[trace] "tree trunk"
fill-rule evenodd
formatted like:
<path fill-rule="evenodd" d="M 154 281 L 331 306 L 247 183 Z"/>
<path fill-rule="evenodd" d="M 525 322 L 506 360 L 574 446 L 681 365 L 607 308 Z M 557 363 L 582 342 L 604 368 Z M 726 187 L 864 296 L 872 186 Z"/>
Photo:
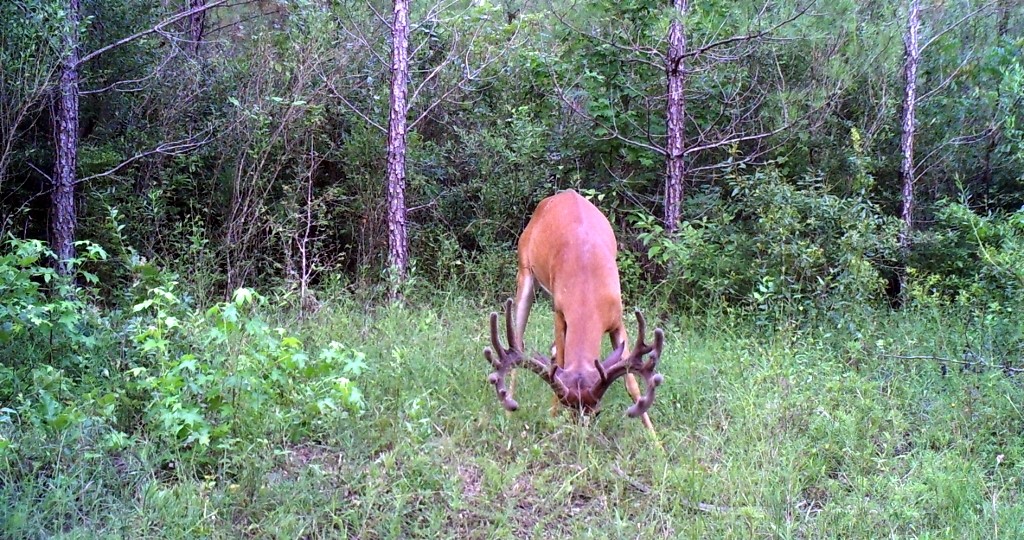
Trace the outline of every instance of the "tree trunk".
<path fill-rule="evenodd" d="M 207 10 L 203 9 L 189 16 L 187 23 L 190 42 L 189 47 L 193 55 L 198 55 L 201 43 L 202 43 Z M 188 0 L 187 5 L 188 10 L 200 8 L 205 5 L 206 0 Z"/>
<path fill-rule="evenodd" d="M 682 19 L 687 9 L 687 0 L 673 0 L 674 7 L 678 12 L 670 25 L 668 36 L 668 52 L 666 59 L 667 93 L 666 118 L 667 137 L 666 144 L 666 170 L 664 216 L 665 230 L 669 233 L 674 233 L 677 229 L 680 220 L 685 171 L 684 151 L 685 135 L 685 65 L 683 56 L 686 51 L 686 39 Z"/>
<path fill-rule="evenodd" d="M 988 140 L 982 160 L 982 171 L 981 176 L 983 187 L 983 202 L 985 211 L 988 212 L 990 208 L 993 176 L 992 158 L 995 152 L 999 138 L 998 119 L 994 117 L 988 128 Z M 995 107 L 998 112 L 998 100 Z M 999 97 L 999 93 L 997 90 L 997 101 Z"/>
<path fill-rule="evenodd" d="M 60 77 L 54 125 L 55 151 L 55 163 L 51 201 L 52 248 L 56 256 L 56 269 L 59 274 L 68 276 L 71 272 L 71 261 L 75 256 L 74 242 L 77 218 L 75 197 L 79 118 L 79 68 L 78 39 L 80 11 L 80 0 L 67 0 L 68 27 L 64 36 L 65 53 L 60 68 Z"/>
<path fill-rule="evenodd" d="M 998 128 L 999 122 L 999 105 L 1002 98 L 1001 85 L 997 85 L 996 92 L 995 115 L 988 126 L 988 140 L 982 162 L 983 166 L 981 175 L 984 191 L 984 203 L 985 211 L 989 212 L 993 175 L 992 159 L 997 147 L 1000 132 Z M 997 4 L 997 17 L 996 30 L 998 41 L 998 46 L 1002 46 L 1002 41 L 1007 33 L 1010 13 L 1009 0 L 1000 0 Z"/>
<path fill-rule="evenodd" d="M 407 228 L 405 198 L 406 176 L 405 166 L 406 146 L 407 102 L 407 84 L 409 72 L 408 45 L 409 25 L 409 0 L 394 0 L 394 20 L 392 28 L 392 72 L 387 150 L 387 212 L 389 251 L 388 261 L 391 283 L 391 297 L 395 300 L 398 296 L 398 285 L 405 279 L 408 262 Z"/>
<path fill-rule="evenodd" d="M 919 37 L 920 21 L 920 7 L 919 0 L 910 0 L 907 31 L 904 37 L 905 51 L 904 77 L 905 81 L 905 92 L 903 101 L 901 142 L 900 146 L 902 158 L 900 169 L 900 177 L 902 185 L 901 208 L 902 224 L 898 239 L 901 259 L 900 280 L 900 298 L 905 301 L 907 293 L 907 267 L 911 246 L 911 235 L 913 223 L 915 170 L 914 163 L 915 111 L 917 74 L 920 57 Z"/>
<path fill-rule="evenodd" d="M 997 4 L 997 34 L 1000 39 L 1006 35 L 1008 29 L 1011 7 L 1011 0 L 1000 0 Z"/>

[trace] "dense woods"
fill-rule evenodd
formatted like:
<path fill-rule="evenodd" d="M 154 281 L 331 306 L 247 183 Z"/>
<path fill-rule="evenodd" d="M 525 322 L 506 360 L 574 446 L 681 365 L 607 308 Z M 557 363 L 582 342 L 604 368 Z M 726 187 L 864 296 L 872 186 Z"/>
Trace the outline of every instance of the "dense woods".
<path fill-rule="evenodd" d="M 620 245 L 619 265 L 626 302 L 650 305 L 680 334 L 686 317 L 741 321 L 753 333 L 820 331 L 839 370 L 862 368 L 860 359 L 919 357 L 946 372 L 994 374 L 993 410 L 1019 403 L 1024 331 L 1019 312 L 1024 288 L 1024 5 L 1013 0 L 901 1 L 550 0 L 384 2 L 373 0 L 5 0 L 0 5 L 0 495 L 29 502 L 0 535 L 48 536 L 26 516 L 41 512 L 68 440 L 117 472 L 186 482 L 212 478 L 234 486 L 257 449 L 418 424 L 413 409 L 390 410 L 407 393 L 365 372 L 415 370 L 401 359 L 452 355 L 455 363 L 479 362 L 485 316 L 515 288 L 515 242 L 538 201 L 560 189 L 577 189 L 610 216 Z M 942 351 L 901 349 L 881 334 L 887 316 L 921 320 L 925 309 L 935 317 L 915 342 L 941 343 Z M 415 341 L 424 327 L 438 328 L 451 350 L 374 348 L 383 343 Z M 407 536 L 414 528 L 378 529 L 342 528 L 353 536 Z M 486 387 L 467 366 L 472 401 L 485 411 Z M 681 398 L 669 364 L 667 401 Z M 439 323 L 441 305 L 467 317 Z M 961 324 L 955 345 L 939 321 Z M 1020 436 L 1019 409 L 1012 427 L 994 438 Z M 63 530 L 92 524 L 65 515 Z M 479 323 L 460 337 L 449 329 Z M 512 537 L 537 529 L 509 528 Z"/>
<path fill-rule="evenodd" d="M 219 297 L 239 286 L 290 286 L 313 292 L 324 281 L 360 288 L 407 276 L 426 284 L 450 281 L 455 260 L 488 273 L 499 270 L 533 203 L 556 189 L 576 188 L 600 198 L 619 226 L 637 280 L 664 279 L 673 294 L 703 297 L 711 281 L 715 301 L 747 302 L 756 280 L 770 276 L 784 291 L 825 297 L 850 274 L 841 268 L 857 261 L 878 278 L 857 285 L 865 295 L 880 296 L 880 279 L 894 284 L 902 265 L 944 281 L 976 274 L 986 260 L 967 260 L 949 241 L 968 217 L 999 228 L 1021 207 L 1020 8 L 1013 3 L 815 3 L 505 2 L 445 2 L 412 6 L 337 2 L 79 3 L 17 1 L 3 7 L 3 135 L 1 227 L 6 238 L 48 239 L 64 273 L 77 241 L 92 241 L 113 255 L 97 272 L 112 290 L 126 279 L 125 249 L 183 276 L 205 295 Z M 849 237 L 843 217 L 870 227 L 840 254 L 818 255 L 828 237 Z M 792 250 L 793 264 L 768 260 L 780 250 Z M 768 223 L 776 212 L 789 215 L 793 223 Z M 905 224 L 893 238 L 893 217 Z"/>

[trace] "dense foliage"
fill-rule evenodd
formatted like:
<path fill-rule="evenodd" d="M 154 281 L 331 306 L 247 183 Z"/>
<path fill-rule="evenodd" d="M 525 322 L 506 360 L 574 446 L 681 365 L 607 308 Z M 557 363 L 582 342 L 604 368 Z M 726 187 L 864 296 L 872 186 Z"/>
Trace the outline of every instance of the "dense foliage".
<path fill-rule="evenodd" d="M 365 404 L 353 380 L 367 367 L 363 355 L 334 341 L 312 350 L 283 328 L 270 326 L 258 313 L 264 300 L 248 288 L 235 291 L 231 301 L 216 303 L 200 311 L 173 280 L 145 264 L 133 268 L 137 281 L 116 308 L 98 309 L 95 289 L 76 287 L 41 265 L 48 251 L 38 242 L 10 241 L 0 263 L 0 283 L 6 292 L 0 306 L 0 351 L 9 361 L 0 367 L 0 402 L 10 405 L 4 409 L 46 432 L 87 429 L 103 436 L 97 444 L 116 451 L 136 435 L 149 438 L 168 451 L 167 460 L 179 452 L 199 450 L 199 464 L 213 457 L 208 451 L 238 456 L 243 447 L 274 432 L 287 438 L 304 438 L 325 430 L 324 419 L 361 411 Z M 88 266 L 105 261 L 106 253 L 96 245 L 84 245 L 86 255 L 77 264 Z M 16 438 L 3 441 L 5 452 L 30 451 Z M 93 283 L 96 275 L 80 268 L 76 276 Z M 57 293 L 51 298 L 40 284 Z"/>
<path fill-rule="evenodd" d="M 294 0 L 222 1 L 201 19 L 169 18 L 204 1 L 81 0 L 82 26 L 73 29 L 64 0 L 0 0 L 0 501 L 0 537 L 178 531 L 184 536 L 492 536 L 610 535 L 675 537 L 684 526 L 699 536 L 976 536 L 1021 533 L 1021 359 L 1024 342 L 1024 10 L 1013 1 L 930 2 L 923 14 L 916 157 L 917 215 L 910 257 L 899 254 L 899 152 L 905 7 L 900 3 L 848 0 L 830 2 L 693 0 L 684 16 L 655 0 L 412 2 L 407 208 L 413 263 L 400 305 L 386 304 L 385 136 L 389 104 L 389 2 Z M 538 200 L 567 187 L 580 191 L 608 214 L 618 236 L 625 303 L 646 305 L 669 328 L 668 381 L 653 412 L 665 445 L 655 457 L 635 426 L 605 415 L 595 427 L 545 417 L 538 387 L 524 420 L 499 413 L 482 378 L 483 314 L 513 292 L 515 242 Z M 69 31 L 81 41 L 76 257 L 71 276 L 57 275 L 50 246 L 55 110 Z M 676 17 L 686 24 L 686 173 L 681 223 L 672 233 L 661 218 L 665 186 L 666 31 Z M 723 518 L 704 519 L 691 500 L 721 502 Z M 545 322 L 530 323 L 533 343 L 550 340 Z M 894 290 L 906 264 L 907 291 Z M 563 516 L 548 500 L 569 501 Z"/>
<path fill-rule="evenodd" d="M 79 235 L 119 255 L 109 217 L 112 209 L 127 217 L 120 235 L 140 256 L 178 272 L 196 294 L 221 296 L 240 286 L 347 284 L 364 287 L 380 283 L 384 262 L 383 139 L 387 118 L 387 28 L 379 6 L 344 2 L 246 2 L 210 11 L 203 45 L 193 51 L 175 24 L 97 56 L 83 64 Z M 659 53 L 671 13 L 655 1 L 596 2 L 581 10 L 568 5 L 524 2 L 422 5 L 413 14 L 408 207 L 416 281 L 432 283 L 467 277 L 463 285 L 489 295 L 490 273 L 504 271 L 507 253 L 535 203 L 555 189 L 574 187 L 598 196 L 620 230 L 627 255 L 646 270 L 635 279 L 662 277 L 649 263 L 665 261 L 665 246 L 633 241 L 656 224 L 663 186 L 664 74 Z M 697 229 L 707 245 L 755 245 L 719 261 L 684 260 L 690 285 L 717 291 L 708 298 L 751 301 L 752 281 L 781 278 L 788 272 L 782 254 L 794 234 L 823 235 L 812 212 L 837 221 L 826 227 L 843 228 L 859 212 L 868 228 L 799 271 L 802 294 L 832 296 L 840 276 L 852 276 L 844 290 L 878 300 L 880 290 L 864 271 L 892 280 L 889 216 L 896 216 L 902 11 L 889 3 L 838 2 L 803 10 L 803 4 L 694 2 L 685 19 L 691 49 L 711 48 L 687 60 L 688 172 L 682 237 L 664 240 L 692 244 Z M 1024 163 L 1020 13 L 1011 5 L 964 2 L 926 9 L 917 155 L 921 234 L 944 238 L 942 212 L 954 200 L 982 219 L 1003 224 L 1021 207 Z M 62 32 L 60 2 L 32 0 L 2 7 L 3 96 L 0 225 L 5 236 L 46 239 L 48 172 L 53 153 L 47 102 L 55 87 Z M 85 4 L 84 51 L 101 48 L 147 28 L 178 9 L 124 1 Z M 918 273 L 947 272 L 958 252 L 927 240 L 927 255 L 913 259 Z M 775 219 L 807 219 L 801 232 L 773 230 Z M 109 265 L 100 275 L 104 284 L 126 279 Z M 723 273 L 722 265 L 757 270 L 757 276 Z M 721 253 L 690 247 L 678 252 L 697 258 Z M 864 259 L 871 269 L 837 271 L 856 260 Z M 738 36 L 733 46 L 716 49 L 712 44 Z M 762 260 L 765 250 L 780 252 L 774 260 Z"/>

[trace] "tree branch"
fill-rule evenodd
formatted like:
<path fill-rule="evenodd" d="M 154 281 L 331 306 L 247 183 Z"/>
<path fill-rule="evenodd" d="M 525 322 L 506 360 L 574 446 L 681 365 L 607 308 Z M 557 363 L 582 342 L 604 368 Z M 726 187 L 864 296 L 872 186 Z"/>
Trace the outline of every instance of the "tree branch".
<path fill-rule="evenodd" d="M 559 98 L 568 108 L 572 113 L 586 120 L 595 123 L 610 134 L 602 139 L 610 139 L 619 140 L 626 144 L 649 150 L 657 154 L 662 156 L 666 155 L 667 150 L 656 143 L 649 137 L 650 133 L 648 131 L 648 143 L 643 142 L 628 138 L 622 135 L 614 124 L 610 126 L 603 122 L 588 114 L 580 107 L 576 104 L 570 101 L 565 95 L 564 87 L 559 84 L 556 74 L 553 69 L 550 71 L 552 82 L 555 88 Z"/>
<path fill-rule="evenodd" d="M 967 20 L 980 12 L 993 6 L 998 2 L 992 1 L 967 14 L 931 38 L 923 45 L 918 50 L 919 54 L 923 54 L 923 52 L 930 45 L 945 34 L 954 29 Z"/>
<path fill-rule="evenodd" d="M 226 4 L 228 0 L 217 0 L 211 3 L 199 6 L 190 10 L 184 11 L 170 17 L 150 28 L 133 34 L 81 57 L 75 67 L 79 67 L 88 61 L 107 52 L 150 34 L 162 32 L 165 27 L 189 16 Z"/>
<path fill-rule="evenodd" d="M 960 360 L 929 355 L 900 355 L 882 354 L 881 357 L 903 360 L 931 360 L 946 363 L 952 363 L 969 367 L 978 366 L 986 368 L 996 368 L 1011 373 L 1024 373 L 1024 368 L 1018 368 L 1012 367 L 1006 364 L 1000 365 L 991 364 L 982 358 L 969 352 L 964 355 L 978 359 L 966 360 Z"/>
<path fill-rule="evenodd" d="M 813 2 L 809 2 L 806 6 L 799 10 L 791 17 L 778 23 L 770 28 L 754 34 L 750 34 L 742 36 L 736 36 L 728 38 L 693 49 L 681 55 L 674 60 L 673 68 L 678 69 L 680 62 L 685 59 L 698 56 L 713 49 L 718 48 L 735 43 L 755 40 L 765 36 L 794 21 L 805 14 L 809 9 Z"/>
<path fill-rule="evenodd" d="M 192 138 L 162 143 L 152 149 L 140 153 L 126 160 L 114 167 L 106 171 L 79 179 L 74 183 L 78 184 L 114 174 L 125 167 L 143 158 L 154 154 L 173 155 L 180 155 L 191 151 L 211 141 L 213 137 L 208 137 L 200 141 L 196 141 Z"/>
<path fill-rule="evenodd" d="M 321 72 L 321 76 L 327 85 L 332 95 L 337 98 L 350 110 L 370 125 L 382 133 L 386 133 L 388 129 L 372 119 L 344 96 L 342 93 L 337 90 L 330 78 L 325 73 Z"/>
<path fill-rule="evenodd" d="M 132 88 L 121 88 L 131 84 L 140 84 L 159 75 L 167 64 L 178 55 L 177 48 L 172 48 L 171 54 L 170 52 L 153 71 L 142 77 L 135 79 L 122 80 L 116 81 L 105 87 L 91 90 L 80 90 L 78 95 L 86 95 L 102 93 L 108 91 L 113 90 L 121 92 L 138 92 L 145 88 L 145 86 L 136 86 Z"/>
<path fill-rule="evenodd" d="M 960 64 L 937 86 L 925 94 L 919 97 L 915 101 L 915 105 L 923 103 L 950 84 L 954 79 L 970 61 L 974 59 L 973 55 L 968 54 Z"/>

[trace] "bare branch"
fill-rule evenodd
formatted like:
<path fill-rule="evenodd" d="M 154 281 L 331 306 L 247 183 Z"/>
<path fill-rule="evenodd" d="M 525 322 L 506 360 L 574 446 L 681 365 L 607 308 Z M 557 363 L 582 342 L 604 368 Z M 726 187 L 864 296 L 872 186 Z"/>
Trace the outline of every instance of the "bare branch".
<path fill-rule="evenodd" d="M 522 27 L 517 25 L 515 33 L 508 38 L 508 43 L 492 56 L 486 57 L 474 70 L 470 70 L 470 62 L 469 55 L 473 45 L 479 36 L 479 28 L 468 43 L 463 61 L 463 76 L 461 80 L 446 91 L 431 103 L 413 120 L 409 124 L 408 129 L 411 130 L 424 119 L 439 105 L 445 101 L 458 90 L 467 90 L 463 86 L 466 82 L 476 80 L 485 69 L 504 56 L 511 50 L 515 49 L 515 41 Z M 410 106 L 429 80 L 438 75 L 443 67 L 448 64 L 456 58 L 455 49 L 455 44 L 452 44 L 452 54 L 438 66 L 430 72 L 428 76 L 414 91 L 409 101 Z"/>
<path fill-rule="evenodd" d="M 559 98 L 567 107 L 571 112 L 586 120 L 594 123 L 603 129 L 608 132 L 608 136 L 601 138 L 606 139 L 618 140 L 626 144 L 649 150 L 659 155 L 666 156 L 666 149 L 653 141 L 650 137 L 650 133 L 648 130 L 648 143 L 643 142 L 623 136 L 614 124 L 610 126 L 607 124 L 590 115 L 575 103 L 572 102 L 566 97 L 564 88 L 559 84 L 557 76 L 554 70 L 550 70 L 552 83 L 555 88 Z"/>
<path fill-rule="evenodd" d="M 915 104 L 919 104 L 923 103 L 950 84 L 954 79 L 970 61 L 974 60 L 973 55 L 968 54 L 958 66 L 937 86 L 925 94 L 919 97 L 915 100 Z"/>
<path fill-rule="evenodd" d="M 760 140 L 775 135 L 791 128 L 798 122 L 790 121 L 775 129 L 769 131 L 752 134 L 734 136 L 719 140 L 714 142 L 690 147 L 683 151 L 683 155 L 686 155 L 711 149 L 743 142 Z"/>
<path fill-rule="evenodd" d="M 389 60 L 380 55 L 376 49 L 371 45 L 370 41 L 362 31 L 361 29 L 361 25 L 355 24 L 353 28 L 342 23 L 341 28 L 351 37 L 362 44 L 363 46 L 380 65 L 385 66 L 389 66 L 390 64 Z M 390 24 L 385 21 L 384 24 L 384 28 L 390 28 Z"/>
<path fill-rule="evenodd" d="M 243 24 L 250 21 L 274 15 L 280 15 L 282 12 L 281 8 L 276 10 L 265 12 L 261 11 L 253 15 L 237 20 L 226 23 L 211 29 L 205 33 L 209 35 L 213 35 L 227 28 Z"/>
<path fill-rule="evenodd" d="M 181 12 L 166 19 L 148 29 L 138 32 L 92 52 L 79 59 L 76 68 L 90 60 L 105 53 L 150 34 L 163 32 L 165 27 L 187 17 L 222 5 L 226 4 L 228 0 L 215 0 L 214 2 Z"/>
<path fill-rule="evenodd" d="M 366 5 L 381 24 L 382 23 L 385 27 L 390 28 L 392 23 L 385 17 L 367 0 L 365 3 Z"/>
<path fill-rule="evenodd" d="M 1018 368 L 1012 367 L 1007 364 L 998 365 L 990 363 L 982 358 L 976 356 L 972 353 L 966 353 L 975 359 L 967 360 L 960 360 L 929 355 L 898 355 L 882 354 L 881 357 L 903 360 L 930 360 L 945 363 L 951 363 L 970 367 L 977 366 L 987 368 L 996 368 L 1011 373 L 1024 373 L 1024 368 Z"/>
<path fill-rule="evenodd" d="M 330 90 L 331 95 L 337 98 L 349 109 L 370 125 L 383 133 L 387 132 L 386 128 L 372 119 L 361 110 L 339 91 L 335 87 L 330 77 L 321 71 L 321 77 L 325 82 Z"/>
<path fill-rule="evenodd" d="M 179 155 L 187 153 L 211 141 L 213 137 L 209 136 L 199 142 L 192 138 L 162 143 L 151 149 L 135 155 L 112 168 L 103 172 L 79 179 L 74 183 L 79 184 L 102 177 L 109 176 L 138 160 L 154 154 L 171 155 Z"/>
<path fill-rule="evenodd" d="M 449 52 L 443 60 L 435 66 L 413 91 L 410 96 L 408 103 L 410 109 L 421 91 L 425 88 L 427 84 L 440 74 L 444 68 L 448 65 L 457 57 L 456 50 L 460 36 L 455 32 Z M 471 46 L 476 37 L 474 36 L 474 39 L 469 42 Z"/>
<path fill-rule="evenodd" d="M 40 169 L 31 162 L 29 161 L 24 162 L 32 169 L 36 172 L 41 175 L 45 178 L 52 184 L 53 180 L 51 176 L 45 172 Z"/>
<path fill-rule="evenodd" d="M 654 58 L 651 60 L 644 58 L 631 58 L 630 61 L 635 61 L 652 67 L 660 71 L 664 69 L 664 55 L 657 49 L 650 47 L 646 47 L 639 45 L 639 36 L 628 45 L 622 45 L 613 40 L 605 38 L 595 33 L 586 31 L 577 27 L 565 19 L 559 11 L 554 9 L 550 12 L 565 26 L 573 31 L 596 41 L 602 44 L 627 53 L 636 53 L 649 58 Z"/>
<path fill-rule="evenodd" d="M 685 53 L 675 60 L 674 68 L 678 70 L 678 64 L 685 59 L 699 56 L 714 49 L 740 42 L 745 42 L 755 40 L 770 34 L 796 20 L 805 14 L 813 3 L 809 1 L 806 6 L 796 12 L 790 18 L 786 19 L 767 29 L 757 33 L 731 37 L 690 50 Z M 763 15 L 763 9 L 759 16 Z"/>
<path fill-rule="evenodd" d="M 977 14 L 987 9 L 996 5 L 997 1 L 992 1 L 967 14 L 944 29 L 925 42 L 926 43 L 919 48 L 919 54 L 923 54 L 923 52 L 930 45 L 937 40 L 950 31 L 954 29 L 967 20 Z"/>
<path fill-rule="evenodd" d="M 164 67 L 174 58 L 178 55 L 177 48 L 174 48 L 170 54 L 164 57 L 160 64 L 153 69 L 148 75 L 135 79 L 122 80 L 116 81 L 105 87 L 92 90 L 81 90 L 78 95 L 86 95 L 102 93 L 112 90 L 127 93 L 141 91 L 146 87 L 141 84 L 160 75 Z M 140 85 L 130 88 L 122 88 L 128 85 Z"/>

